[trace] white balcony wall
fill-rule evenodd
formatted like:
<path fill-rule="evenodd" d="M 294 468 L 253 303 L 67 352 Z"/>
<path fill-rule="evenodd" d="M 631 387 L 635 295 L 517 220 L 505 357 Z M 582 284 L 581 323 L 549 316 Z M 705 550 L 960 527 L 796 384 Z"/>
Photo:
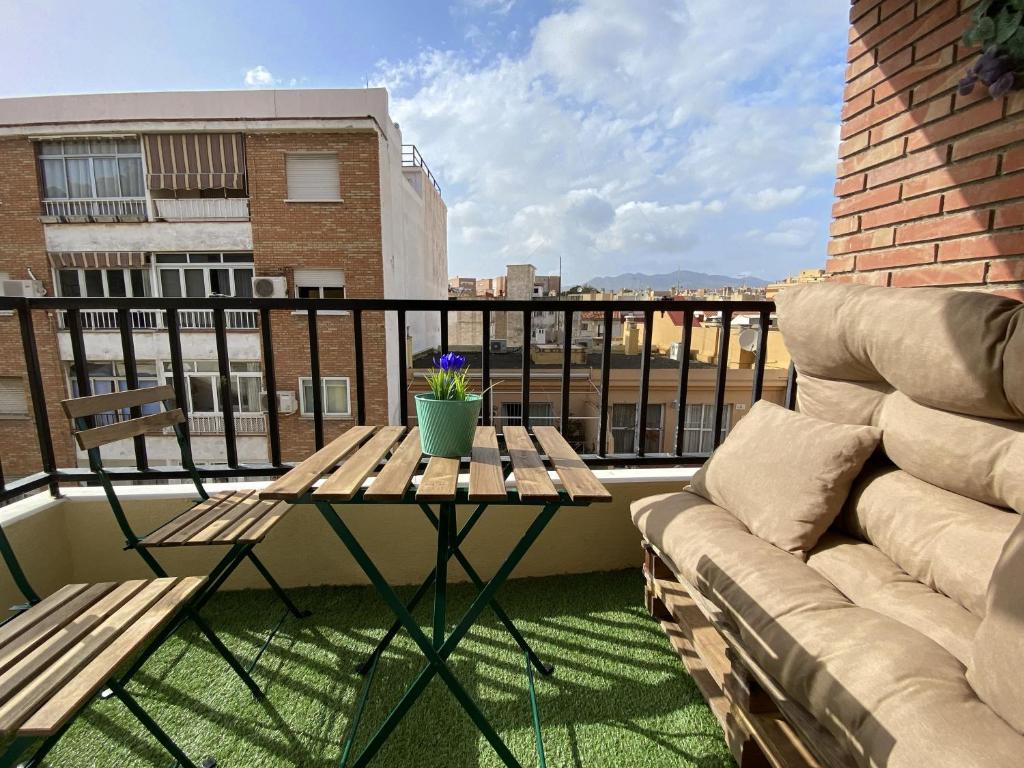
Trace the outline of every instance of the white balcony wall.
<path fill-rule="evenodd" d="M 252 250 L 252 230 L 249 221 L 191 221 L 187 222 L 150 222 L 131 224 L 45 224 L 44 229 L 47 250 L 53 252 L 104 251 L 179 252 L 188 251 L 203 251 L 216 252 Z"/>
<path fill-rule="evenodd" d="M 180 466 L 180 449 L 173 435 L 166 436 L 153 434 L 146 437 L 147 456 L 152 467 Z M 193 435 L 191 441 L 194 459 L 197 464 L 222 464 L 225 460 L 225 445 L 223 435 Z M 237 435 L 236 441 L 239 464 L 260 464 L 269 462 L 268 442 L 266 435 Z M 104 446 L 101 450 L 102 459 L 110 466 L 135 465 L 134 443 L 129 439 Z M 79 466 L 87 466 L 87 453 L 78 451 Z"/>
<path fill-rule="evenodd" d="M 155 198 L 153 202 L 157 218 L 175 222 L 182 221 L 249 220 L 249 201 L 245 198 L 201 198 L 165 199 Z"/>
<path fill-rule="evenodd" d="M 86 356 L 90 361 L 119 360 L 123 358 L 119 332 L 87 332 L 83 334 Z M 166 331 L 134 331 L 133 337 L 137 360 L 170 360 L 169 345 Z M 215 333 L 207 331 L 198 332 L 184 331 L 180 335 L 183 359 L 213 360 L 217 358 Z M 240 361 L 261 360 L 261 355 L 259 332 L 240 332 L 234 331 L 227 334 L 228 355 L 231 360 Z M 70 333 L 62 332 L 58 334 L 60 358 L 64 361 L 73 361 Z"/>

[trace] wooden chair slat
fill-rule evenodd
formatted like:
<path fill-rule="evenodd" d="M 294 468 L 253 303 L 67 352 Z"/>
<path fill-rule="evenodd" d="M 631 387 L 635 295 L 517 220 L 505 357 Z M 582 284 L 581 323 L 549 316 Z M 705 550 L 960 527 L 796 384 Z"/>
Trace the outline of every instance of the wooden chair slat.
<path fill-rule="evenodd" d="M 5 701 L 37 675 L 44 672 L 47 665 L 64 654 L 68 649 L 88 634 L 97 625 L 105 619 L 145 586 L 146 580 L 136 580 L 117 585 L 101 599 L 79 611 L 77 616 L 57 632 L 53 633 L 43 642 L 22 658 L 0 677 L 0 702 Z"/>
<path fill-rule="evenodd" d="M 352 451 L 373 432 L 374 426 L 357 426 L 350 429 L 261 491 L 260 497 L 264 499 L 279 499 L 289 501 L 296 501 L 308 491 L 322 475 Z"/>
<path fill-rule="evenodd" d="M 141 546 L 158 546 L 165 540 L 196 520 L 205 515 L 213 508 L 231 498 L 233 493 L 229 491 L 217 492 L 146 536 L 140 543 Z"/>
<path fill-rule="evenodd" d="M 116 587 L 116 583 L 107 583 L 92 585 L 50 613 L 43 619 L 16 636 L 11 638 L 0 647 L 0 674 L 5 672 L 22 658 L 47 641 L 51 635 L 60 631 L 90 606 Z"/>
<path fill-rule="evenodd" d="M 60 708 L 68 714 L 64 707 L 71 707 L 71 712 L 78 710 L 55 694 L 106 648 L 126 629 L 172 587 L 176 580 L 171 577 L 148 582 L 146 587 L 94 629 L 91 633 L 49 666 L 46 671 L 27 684 L 0 706 L 0 733 L 9 734 L 17 730 L 20 725 L 49 700 L 50 705 Z"/>
<path fill-rule="evenodd" d="M 477 426 L 474 438 L 470 465 L 468 497 L 471 501 L 484 502 L 502 501 L 507 498 L 500 453 L 495 426 Z"/>
<path fill-rule="evenodd" d="M 417 501 L 429 502 L 434 501 L 452 501 L 455 497 L 460 464 L 460 459 L 432 456 L 429 461 L 425 472 L 418 487 L 416 495 Z"/>
<path fill-rule="evenodd" d="M 44 619 L 51 613 L 59 608 L 77 595 L 92 586 L 88 584 L 73 584 L 64 586 L 35 605 L 31 609 L 14 617 L 0 627 L 0 646 L 4 645 L 17 636 Z"/>
<path fill-rule="evenodd" d="M 163 547 L 184 545 L 209 525 L 223 516 L 230 515 L 231 511 L 240 503 L 244 502 L 248 497 L 256 493 L 252 490 L 247 490 L 234 493 L 203 515 L 164 539 L 159 545 Z"/>
<path fill-rule="evenodd" d="M 237 537 L 239 542 L 257 542 L 263 539 L 269 531 L 292 507 L 289 503 L 270 500 L 264 500 L 265 507 L 261 514 L 251 527 L 245 527 Z"/>
<path fill-rule="evenodd" d="M 397 501 L 402 499 L 419 464 L 422 454 L 418 427 L 413 427 L 382 470 L 374 479 L 364 496 L 367 500 Z"/>
<path fill-rule="evenodd" d="M 112 637 L 103 646 L 98 654 L 93 654 L 85 665 L 78 665 L 79 672 L 69 680 L 65 677 L 64 682 L 49 700 L 42 704 L 20 728 L 19 734 L 29 736 L 45 736 L 55 732 L 97 692 L 125 660 L 135 654 L 198 590 L 206 579 L 197 577 L 189 577 L 181 579 L 168 579 L 172 584 L 169 589 L 162 589 L 158 600 L 139 600 L 146 590 L 119 611 L 99 628 L 100 633 L 121 612 L 131 616 L 118 631 L 112 631 Z M 128 610 L 135 601 L 146 606 L 141 610 Z"/>
<path fill-rule="evenodd" d="M 161 385 L 105 394 L 95 395 L 64 400 L 60 403 L 68 417 L 72 419 L 94 415 L 164 401 L 176 399 L 173 385 Z"/>
<path fill-rule="evenodd" d="M 603 485 L 556 428 L 549 426 L 539 426 L 533 429 L 535 437 L 557 473 L 565 489 L 574 502 L 592 502 L 607 501 L 611 499 L 611 494 Z"/>
<path fill-rule="evenodd" d="M 86 450 L 144 434 L 149 431 L 185 422 L 185 416 L 180 408 L 119 422 L 76 432 L 75 437 L 81 448 Z"/>
<path fill-rule="evenodd" d="M 356 453 L 342 464 L 313 494 L 314 500 L 342 501 L 351 499 L 358 491 L 367 477 L 380 463 L 392 446 L 401 436 L 405 428 L 401 426 L 387 426 L 382 428 Z"/>
<path fill-rule="evenodd" d="M 250 491 L 246 493 L 241 491 L 234 494 L 242 497 L 233 503 L 200 530 L 188 538 L 186 544 L 191 545 L 209 544 L 221 534 L 235 526 L 239 519 L 252 512 L 253 508 L 270 502 L 260 500 L 257 493 Z"/>
<path fill-rule="evenodd" d="M 507 426 L 502 429 L 513 466 L 518 495 L 524 500 L 537 501 L 552 501 L 560 498 L 526 429 L 521 426 Z"/>

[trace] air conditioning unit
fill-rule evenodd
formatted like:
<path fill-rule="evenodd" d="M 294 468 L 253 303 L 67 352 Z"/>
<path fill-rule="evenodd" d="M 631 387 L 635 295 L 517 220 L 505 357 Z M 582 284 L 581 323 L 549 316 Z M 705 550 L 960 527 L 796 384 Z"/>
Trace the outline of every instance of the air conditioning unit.
<path fill-rule="evenodd" d="M 252 286 L 253 296 L 260 299 L 279 298 L 285 298 L 287 295 L 287 281 L 285 277 L 281 276 L 258 276 L 252 278 Z"/>
<path fill-rule="evenodd" d="M 291 391 L 277 391 L 278 413 L 282 415 L 290 415 L 295 413 L 298 409 L 296 393 Z M 265 412 L 268 410 L 268 393 L 265 391 L 260 391 L 261 410 Z"/>
<path fill-rule="evenodd" d="M 506 339 L 492 339 L 490 342 L 490 351 L 496 353 L 503 353 L 508 351 L 508 343 Z"/>
<path fill-rule="evenodd" d="M 9 297 L 41 297 L 45 295 L 45 289 L 41 281 L 28 279 L 21 280 L 3 280 L 0 284 L 2 288 L 2 295 Z"/>

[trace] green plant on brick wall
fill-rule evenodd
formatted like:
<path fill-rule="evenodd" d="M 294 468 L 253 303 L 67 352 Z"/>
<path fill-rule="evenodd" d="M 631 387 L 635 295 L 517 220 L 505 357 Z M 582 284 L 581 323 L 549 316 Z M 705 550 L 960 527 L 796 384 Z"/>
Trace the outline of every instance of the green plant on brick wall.
<path fill-rule="evenodd" d="M 982 0 L 973 12 L 971 21 L 963 36 L 963 42 L 969 46 L 981 46 L 984 50 L 959 83 L 959 92 L 963 95 L 969 95 L 980 81 L 994 98 L 1002 97 L 1024 79 L 1024 0 Z"/>

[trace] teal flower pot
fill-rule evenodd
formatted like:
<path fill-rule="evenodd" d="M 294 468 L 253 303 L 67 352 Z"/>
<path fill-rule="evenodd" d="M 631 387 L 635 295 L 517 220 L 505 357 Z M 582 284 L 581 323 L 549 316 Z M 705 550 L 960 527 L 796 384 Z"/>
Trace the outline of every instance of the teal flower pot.
<path fill-rule="evenodd" d="M 478 394 L 468 394 L 465 400 L 436 400 L 432 394 L 418 394 L 415 398 L 416 409 L 422 450 L 426 455 L 456 458 L 469 455 L 482 403 L 482 397 Z"/>

